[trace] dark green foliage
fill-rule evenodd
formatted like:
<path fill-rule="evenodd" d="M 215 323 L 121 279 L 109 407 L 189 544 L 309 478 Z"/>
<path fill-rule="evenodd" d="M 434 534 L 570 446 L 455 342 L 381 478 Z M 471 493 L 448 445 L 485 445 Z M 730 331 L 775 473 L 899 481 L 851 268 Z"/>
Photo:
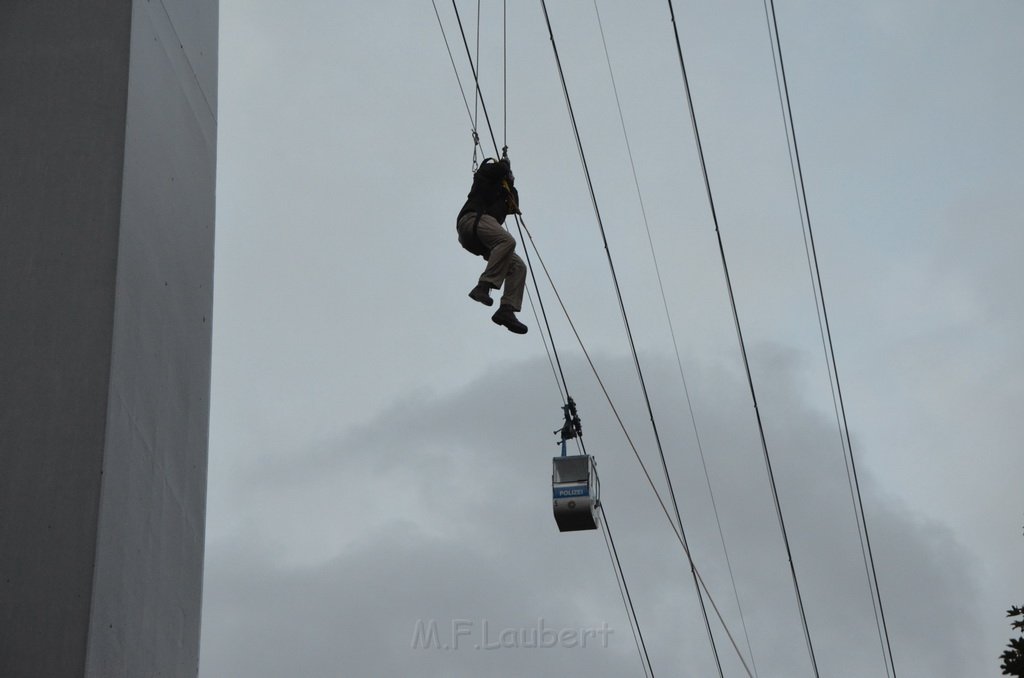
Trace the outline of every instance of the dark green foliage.
<path fill-rule="evenodd" d="M 1009 649 L 1003 652 L 1001 656 L 1002 661 L 1001 668 L 1004 675 L 1024 677 L 1024 636 L 1017 638 L 1011 638 L 1009 642 Z M 1006 615 L 1011 618 L 1018 617 L 1022 618 L 1012 622 L 1011 627 L 1015 630 L 1024 632 L 1024 608 L 1017 606 L 1012 606 Z"/>

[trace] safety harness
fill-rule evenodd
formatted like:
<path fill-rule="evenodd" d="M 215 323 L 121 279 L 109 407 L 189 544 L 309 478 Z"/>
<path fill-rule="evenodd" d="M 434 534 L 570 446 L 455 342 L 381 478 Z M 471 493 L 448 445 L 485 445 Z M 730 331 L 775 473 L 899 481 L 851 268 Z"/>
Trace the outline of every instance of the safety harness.
<path fill-rule="evenodd" d="M 477 256 L 488 258 L 491 250 L 481 242 L 478 235 L 478 227 L 486 208 L 488 202 L 491 197 L 485 187 L 474 185 L 473 189 L 479 188 L 481 194 L 477 196 L 475 218 L 471 230 L 464 236 L 460 233 L 460 243 L 464 249 Z M 487 164 L 497 162 L 494 158 L 487 158 L 482 162 L 477 170 L 479 173 Z M 501 181 L 499 190 L 509 191 L 507 181 Z"/>

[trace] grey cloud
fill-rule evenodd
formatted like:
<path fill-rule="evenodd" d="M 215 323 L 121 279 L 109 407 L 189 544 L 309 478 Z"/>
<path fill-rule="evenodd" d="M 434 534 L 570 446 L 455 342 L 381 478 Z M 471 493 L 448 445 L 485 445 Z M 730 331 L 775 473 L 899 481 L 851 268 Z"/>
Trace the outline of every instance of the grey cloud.
<path fill-rule="evenodd" d="M 549 512 L 549 464 L 559 412 L 545 361 L 494 370 L 460 391 L 420 395 L 398 402 L 350 434 L 266 464 L 236 478 L 230 493 L 242 527 L 209 544 L 202 675 L 284 676 L 535 675 L 584 672 L 607 676 L 639 675 L 639 664 L 602 541 L 597 534 L 558 535 Z M 764 396 L 768 434 L 818 657 L 824 675 L 880 675 L 881 655 L 871 612 L 840 453 L 833 449 L 834 425 L 811 409 L 795 385 L 799 361 L 776 349 L 756 352 L 769 367 Z M 803 675 L 809 668 L 743 382 L 723 368 L 704 367 L 692 379 L 703 442 L 755 654 L 762 675 Z M 879 491 L 869 474 L 863 475 L 866 498 L 900 676 L 974 676 L 992 661 L 978 652 L 971 563 L 948 531 L 925 522 Z M 584 381 L 576 395 L 581 404 L 588 449 L 599 458 L 604 496 L 655 669 L 681 675 L 711 675 L 713 667 L 685 561 L 626 446 L 593 386 Z M 653 400 L 667 409 L 658 413 L 692 549 L 728 623 L 745 648 L 688 420 L 676 414 L 679 397 L 671 363 L 648 355 Z M 448 637 L 453 620 L 470 620 L 478 637 L 484 619 L 494 628 L 535 628 L 540 617 L 552 628 L 612 627 L 609 648 L 412 650 L 415 621 L 433 618 Z M 636 397 L 619 403 L 653 475 L 661 476 Z M 599 363 L 614 391 L 636 390 L 630 361 L 602 358 Z M 719 646 L 730 676 L 740 668 L 716 625 Z M 583 368 L 571 360 L 571 374 Z"/>

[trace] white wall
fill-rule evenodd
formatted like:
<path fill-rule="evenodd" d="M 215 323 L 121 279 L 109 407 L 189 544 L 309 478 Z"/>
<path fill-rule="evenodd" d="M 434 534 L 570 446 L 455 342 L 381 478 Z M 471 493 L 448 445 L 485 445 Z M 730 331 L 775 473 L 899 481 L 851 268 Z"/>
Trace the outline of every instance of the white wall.
<path fill-rule="evenodd" d="M 193 676 L 197 674 L 203 552 L 211 342 L 216 134 L 217 1 L 107 0 L 93 3 L 11 2 L 0 8 L 0 149 L 5 160 L 0 180 L 0 309 L 3 319 L 0 346 L 0 544 L 0 676 Z"/>

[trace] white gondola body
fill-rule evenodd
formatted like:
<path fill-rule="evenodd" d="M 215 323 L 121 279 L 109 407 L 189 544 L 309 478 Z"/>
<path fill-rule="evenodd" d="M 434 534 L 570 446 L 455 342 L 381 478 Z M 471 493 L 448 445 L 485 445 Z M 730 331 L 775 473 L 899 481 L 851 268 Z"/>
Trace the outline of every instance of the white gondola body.
<path fill-rule="evenodd" d="M 553 511 L 556 522 L 560 531 L 571 531 L 597 529 L 598 523 L 599 484 L 593 458 L 587 454 L 553 458 L 552 492 L 553 496 Z"/>

